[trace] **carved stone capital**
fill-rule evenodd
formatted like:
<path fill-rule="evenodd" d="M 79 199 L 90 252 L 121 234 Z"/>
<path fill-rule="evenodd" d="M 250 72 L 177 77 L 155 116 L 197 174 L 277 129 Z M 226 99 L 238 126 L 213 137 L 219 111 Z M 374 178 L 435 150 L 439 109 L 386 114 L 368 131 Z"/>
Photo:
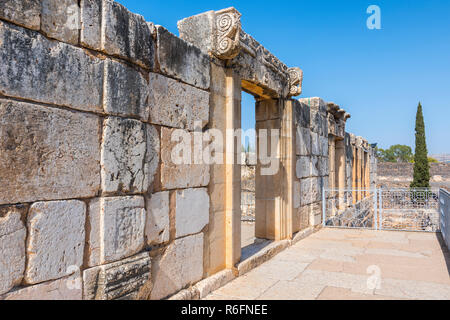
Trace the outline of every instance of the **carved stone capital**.
<path fill-rule="evenodd" d="M 240 50 L 240 42 L 241 24 L 240 20 L 241 14 L 234 8 L 229 8 L 215 12 L 215 33 L 214 35 L 215 45 L 212 53 L 218 58 L 224 60 L 232 59 L 238 55 Z"/>
<path fill-rule="evenodd" d="M 298 67 L 288 68 L 289 80 L 289 86 L 290 84 L 289 92 L 289 96 L 296 96 L 301 95 L 302 91 L 303 71 L 299 68 Z"/>

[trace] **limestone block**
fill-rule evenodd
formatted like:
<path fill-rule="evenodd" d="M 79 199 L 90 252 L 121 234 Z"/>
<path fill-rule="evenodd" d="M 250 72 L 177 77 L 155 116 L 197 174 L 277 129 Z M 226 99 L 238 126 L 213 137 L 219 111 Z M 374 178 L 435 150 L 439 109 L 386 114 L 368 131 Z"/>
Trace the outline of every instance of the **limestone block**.
<path fill-rule="evenodd" d="M 102 0 L 81 0 L 80 5 L 81 15 L 80 13 L 81 22 L 80 43 L 84 46 L 96 50 L 101 50 L 101 37 L 102 15 Z"/>
<path fill-rule="evenodd" d="M 49 40 L 38 33 L 5 23 L 0 21 L 0 41 L 2 49 L 0 53 L 0 93 L 9 96 L 22 98 L 40 102 L 65 106 L 83 111 L 102 112 L 103 72 L 103 61 L 86 53 L 82 49 L 63 43 Z"/>
<path fill-rule="evenodd" d="M 100 145 L 99 140 L 100 132 L 99 121 L 97 117 L 92 115 L 45 107 L 24 103 L 0 99 L 0 182 L 0 204 L 31 202 L 38 200 L 54 200 L 64 198 L 83 198 L 95 196 L 100 185 Z"/>
<path fill-rule="evenodd" d="M 134 300 L 138 298 L 141 290 L 150 280 L 151 261 L 148 253 L 143 253 L 133 257 L 114 263 L 88 269 L 83 272 L 83 284 L 84 282 L 83 295 L 85 300 L 111 300 L 130 299 Z"/>
<path fill-rule="evenodd" d="M 198 234 L 177 240 L 167 248 L 163 256 L 152 263 L 152 274 L 154 286 L 151 296 L 151 300 L 157 300 L 165 298 L 188 286 L 193 284 L 202 279 L 203 273 L 203 234 Z"/>
<path fill-rule="evenodd" d="M 42 0 L 41 25 L 41 29 L 48 37 L 72 44 L 78 44 L 79 31 L 80 27 L 80 10 L 77 0 Z"/>
<path fill-rule="evenodd" d="M 318 162 L 318 172 L 319 176 L 323 177 L 329 175 L 329 159 L 326 157 L 319 157 Z"/>
<path fill-rule="evenodd" d="M 321 142 L 320 142 L 318 133 L 314 132 L 311 132 L 311 153 L 313 156 L 317 156 L 321 155 Z"/>
<path fill-rule="evenodd" d="M 28 218 L 28 225 L 29 237 L 27 245 L 27 251 L 28 261 L 25 276 L 25 281 L 29 284 L 35 284 L 46 281 L 53 280 L 69 275 L 74 272 L 73 268 L 78 268 L 82 266 L 83 260 L 85 238 L 86 204 L 81 201 L 74 200 L 70 201 L 38 202 L 30 207 Z"/>
<path fill-rule="evenodd" d="M 312 177 L 316 177 L 320 176 L 320 162 L 319 157 L 314 156 L 312 157 L 311 158 L 311 175 Z"/>
<path fill-rule="evenodd" d="M 213 38 L 213 31 L 215 27 L 216 21 L 216 15 L 214 11 L 209 11 L 182 19 L 177 24 L 179 32 L 181 38 L 201 49 L 206 53 L 212 52 L 214 50 L 215 42 Z"/>
<path fill-rule="evenodd" d="M 0 8 L 0 18 L 6 20 L 33 30 L 40 30 L 41 0 L 2 0 Z"/>
<path fill-rule="evenodd" d="M 42 283 L 37 285 L 31 286 L 15 291 L 9 293 L 0 298 L 6 300 L 44 300 L 48 301 L 69 300 L 67 301 L 76 300 L 82 300 L 82 280 L 78 275 L 69 277 L 53 281 Z"/>
<path fill-rule="evenodd" d="M 0 295 L 9 291 L 15 286 L 20 284 L 23 278 L 25 266 L 25 248 L 26 230 L 21 218 L 26 215 L 26 207 L 20 206 L 10 206 L 6 207 L 0 207 Z"/>
<path fill-rule="evenodd" d="M 149 26 L 141 15 L 135 14 L 130 12 L 122 5 L 114 1 L 108 0 L 103 0 L 103 10 L 102 33 L 104 37 L 102 45 L 102 50 L 110 55 L 116 55 L 123 58 L 128 59 L 137 64 L 147 69 L 153 69 L 154 63 L 154 43 Z"/>
<path fill-rule="evenodd" d="M 143 247 L 144 243 L 144 234 L 146 214 L 144 203 L 144 198 L 140 196 L 124 197 L 100 198 L 94 199 L 89 206 L 89 220 L 90 224 L 89 245 L 89 257 L 88 266 L 92 267 L 126 258 L 138 253 Z"/>
<path fill-rule="evenodd" d="M 298 179 L 306 178 L 311 176 L 312 170 L 311 165 L 312 167 L 311 157 L 301 156 L 297 158 L 296 171 L 296 175 Z"/>
<path fill-rule="evenodd" d="M 311 155 L 311 132 L 309 128 L 297 127 L 296 146 L 296 151 L 297 155 L 303 156 L 307 156 Z"/>
<path fill-rule="evenodd" d="M 204 53 L 198 48 L 177 37 L 161 26 L 156 26 L 157 40 L 157 52 L 156 57 L 161 73 L 165 74 L 202 89 L 209 89 L 210 85 L 210 61 L 208 55 Z"/>
<path fill-rule="evenodd" d="M 159 135 L 154 127 L 132 119 L 126 119 L 113 117 L 109 117 L 105 121 L 103 133 L 101 173 L 102 177 L 102 191 L 106 194 L 110 194 L 118 192 L 129 193 L 142 193 L 147 191 L 149 184 L 153 182 L 153 179 L 156 172 L 159 160 Z"/>
<path fill-rule="evenodd" d="M 149 108 L 147 102 L 149 90 L 147 81 L 139 71 L 124 64 L 107 59 L 105 65 L 105 86 L 104 99 L 103 103 L 105 112 L 111 115 L 126 116 L 138 116 L 142 121 L 147 121 L 149 116 Z"/>
<path fill-rule="evenodd" d="M 189 189 L 177 191 L 176 196 L 176 237 L 178 238 L 193 234 L 199 233 L 209 222 L 209 212 L 210 204 L 207 189 L 203 188 L 197 189 Z"/>
<path fill-rule="evenodd" d="M 312 131 L 317 133 L 321 136 L 328 137 L 328 120 L 326 116 L 318 112 L 311 110 L 311 129 Z"/>
<path fill-rule="evenodd" d="M 309 128 L 310 126 L 310 110 L 308 106 L 308 105 L 297 100 L 292 100 L 293 102 L 295 121 L 295 125 L 301 127 L 305 128 Z"/>
<path fill-rule="evenodd" d="M 209 185 L 210 176 L 209 165 L 180 165 L 174 166 L 169 164 L 169 165 L 163 163 L 161 166 L 161 181 L 163 188 L 168 190 L 185 188 L 200 187 Z"/>
<path fill-rule="evenodd" d="M 324 157 L 328 157 L 329 153 L 329 144 L 328 137 L 321 136 L 319 137 L 320 145 L 320 155 Z"/>
<path fill-rule="evenodd" d="M 321 194 L 320 187 L 321 189 L 320 179 L 318 178 L 308 178 L 306 179 L 302 179 L 301 182 L 301 204 L 302 206 L 311 204 L 313 203 L 321 200 Z"/>
<path fill-rule="evenodd" d="M 187 85 L 166 77 L 154 73 L 150 73 L 150 78 L 149 83 L 150 89 L 149 95 L 150 117 L 150 122 L 156 124 L 193 131 L 195 122 L 199 122 L 202 128 L 208 123 L 209 117 L 209 93 L 191 86 Z"/>
<path fill-rule="evenodd" d="M 161 129 L 161 159 L 162 163 L 161 168 L 161 179 L 162 187 L 166 190 L 208 186 L 210 179 L 210 169 L 209 165 L 203 163 L 202 158 L 198 165 L 194 163 L 194 153 L 195 151 L 192 146 L 192 142 L 194 141 L 194 134 L 186 132 L 186 141 L 176 139 L 173 135 L 176 129 L 170 129 L 163 127 Z M 178 156 L 184 157 L 186 154 L 176 152 L 181 143 L 182 148 L 184 146 L 183 153 L 186 148 L 186 152 L 191 152 L 190 156 L 186 156 L 187 161 L 179 165 L 177 159 L 172 159 L 172 153 L 174 153 Z M 187 137 L 191 140 L 189 142 Z"/>
<path fill-rule="evenodd" d="M 169 205 L 169 192 L 160 192 L 152 195 L 151 198 L 147 200 L 147 215 L 145 233 L 147 240 L 147 245 L 153 245 L 165 243 L 169 241 L 170 232 Z"/>
<path fill-rule="evenodd" d="M 327 110 L 327 104 L 325 101 L 318 97 L 312 97 L 310 98 L 303 98 L 299 99 L 300 102 L 306 105 L 310 108 L 310 110 L 315 112 L 319 112 L 324 115 L 326 114 Z"/>

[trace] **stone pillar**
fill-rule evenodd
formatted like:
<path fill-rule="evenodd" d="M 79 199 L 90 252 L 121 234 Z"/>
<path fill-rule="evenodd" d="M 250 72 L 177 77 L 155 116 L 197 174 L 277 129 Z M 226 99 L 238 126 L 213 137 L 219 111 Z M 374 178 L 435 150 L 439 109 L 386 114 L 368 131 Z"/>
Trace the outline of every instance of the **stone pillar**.
<path fill-rule="evenodd" d="M 345 191 L 346 169 L 345 143 L 343 139 L 335 141 L 335 170 L 336 174 L 335 185 L 338 190 L 339 204 L 339 209 L 343 209 L 345 206 Z"/>
<path fill-rule="evenodd" d="M 226 128 L 231 135 L 226 134 L 225 168 L 226 172 L 225 193 L 225 197 L 226 201 L 225 206 L 226 218 L 225 216 L 226 236 L 226 268 L 232 268 L 240 261 L 241 255 L 241 167 L 239 163 L 241 158 L 241 142 L 240 137 L 235 138 L 234 133 L 237 129 L 241 129 L 241 86 L 240 79 L 232 69 L 226 69 L 226 106 L 225 115 Z"/>
<path fill-rule="evenodd" d="M 258 102 L 256 108 L 256 119 L 257 143 L 258 155 L 255 179 L 256 195 L 255 194 L 256 202 L 255 215 L 256 223 L 255 230 L 257 238 L 277 240 L 280 236 L 281 224 L 281 213 L 282 187 L 283 179 L 280 160 L 281 149 L 280 148 L 280 136 L 278 140 L 274 139 L 272 130 L 276 129 L 279 135 L 281 127 L 280 113 L 282 105 L 279 100 L 263 100 Z M 268 170 L 270 166 L 269 162 L 272 162 L 279 167 L 274 171 Z M 261 157 L 262 153 L 267 157 Z M 272 150 L 276 151 L 272 155 Z M 277 142 L 276 146 L 272 145 Z M 266 146 L 263 150 L 262 146 Z"/>
<path fill-rule="evenodd" d="M 281 121 L 281 164 L 282 184 L 281 182 L 282 191 L 280 222 L 280 228 L 278 233 L 275 238 L 278 240 L 288 239 L 292 239 L 293 233 L 294 198 L 295 161 L 295 141 L 294 136 L 295 132 L 294 128 L 293 101 L 280 101 L 279 105 L 282 110 Z"/>
<path fill-rule="evenodd" d="M 357 164 L 358 158 L 357 149 L 354 145 L 352 148 L 353 152 L 352 171 L 352 188 L 353 192 L 352 193 L 353 203 L 354 205 L 357 201 Z"/>
<path fill-rule="evenodd" d="M 360 147 L 357 147 L 357 152 L 356 150 L 357 156 L 357 180 L 357 202 L 358 202 L 362 199 L 362 195 L 361 191 L 362 187 L 362 168 L 363 166 L 362 161 L 363 163 L 362 155 L 362 151 Z"/>

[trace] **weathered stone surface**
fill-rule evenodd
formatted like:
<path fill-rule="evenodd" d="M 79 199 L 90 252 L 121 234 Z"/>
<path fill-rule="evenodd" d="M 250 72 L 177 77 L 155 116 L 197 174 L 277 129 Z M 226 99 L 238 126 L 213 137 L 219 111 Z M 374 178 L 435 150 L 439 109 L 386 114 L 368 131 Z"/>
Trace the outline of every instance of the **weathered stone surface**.
<path fill-rule="evenodd" d="M 318 133 L 315 132 L 311 132 L 311 153 L 313 156 L 317 156 L 321 155 L 321 147 Z"/>
<path fill-rule="evenodd" d="M 154 127 L 132 119 L 126 119 L 113 117 L 109 117 L 105 121 L 102 146 L 102 166 L 101 170 L 102 178 L 102 191 L 106 194 L 110 194 L 118 192 L 129 193 L 142 193 L 147 191 L 148 187 L 153 181 L 159 161 L 159 135 Z"/>
<path fill-rule="evenodd" d="M 0 207 L 0 295 L 9 291 L 15 286 L 20 284 L 23 278 L 25 266 L 25 249 L 26 229 L 21 219 L 26 213 L 26 207 L 22 206 L 10 206 L 6 207 Z"/>
<path fill-rule="evenodd" d="M 320 176 L 320 158 L 315 156 L 311 157 L 311 175 L 312 177 L 316 177 Z"/>
<path fill-rule="evenodd" d="M 73 200 L 71 201 L 39 202 L 33 204 L 30 208 L 28 219 L 28 223 L 29 237 L 27 245 L 27 251 L 28 261 L 25 276 L 25 281 L 29 284 L 35 284 L 46 281 L 58 279 L 73 273 L 72 269 L 81 267 L 83 263 L 85 236 L 86 206 L 84 202 Z"/>
<path fill-rule="evenodd" d="M 189 189 L 177 191 L 176 198 L 176 237 L 179 238 L 184 236 L 198 233 L 209 223 L 209 210 L 210 206 L 208 193 L 206 188 L 200 188 L 198 189 Z"/>
<path fill-rule="evenodd" d="M 154 61 L 154 44 L 150 29 L 144 18 L 140 15 L 129 12 L 125 7 L 115 1 L 105 0 L 103 3 L 103 12 L 102 33 L 104 37 L 102 45 L 102 50 L 111 55 L 116 55 L 123 58 L 128 59 L 148 69 L 153 69 Z"/>
<path fill-rule="evenodd" d="M 309 128 L 310 126 L 310 110 L 308 106 L 304 103 L 299 102 L 301 101 L 296 100 L 292 100 L 294 104 L 293 103 L 295 118 L 295 124 L 298 126 L 305 128 Z"/>
<path fill-rule="evenodd" d="M 329 174 L 329 159 L 326 157 L 319 157 L 318 160 L 318 175 L 322 177 L 328 176 Z"/>
<path fill-rule="evenodd" d="M 311 133 L 309 128 L 297 127 L 296 134 L 297 134 L 296 139 L 296 154 L 302 156 L 307 156 L 311 155 Z"/>
<path fill-rule="evenodd" d="M 80 13 L 81 22 L 80 43 L 84 46 L 96 50 L 101 50 L 101 36 L 102 14 L 102 0 L 81 0 L 80 3 L 81 15 Z"/>
<path fill-rule="evenodd" d="M 201 49 L 203 52 L 208 53 L 213 51 L 215 44 L 213 37 L 213 31 L 215 27 L 216 21 L 216 16 L 214 11 L 209 11 L 200 14 L 182 19 L 177 24 L 180 36 L 180 38 L 188 42 Z"/>
<path fill-rule="evenodd" d="M 312 97 L 308 98 L 303 98 L 299 99 L 299 101 L 307 106 L 310 110 L 315 112 L 319 112 L 324 115 L 326 114 L 327 110 L 327 104 L 325 101 L 318 97 Z"/>
<path fill-rule="evenodd" d="M 144 243 L 144 233 L 146 214 L 144 203 L 144 198 L 139 195 L 134 197 L 126 197 L 98 198 L 91 201 L 89 208 L 89 221 L 90 225 L 89 244 L 89 258 L 88 265 L 92 267 L 126 258 L 138 253 L 143 247 Z"/>
<path fill-rule="evenodd" d="M 324 137 L 320 136 L 319 138 L 320 146 L 320 155 L 324 157 L 328 157 L 329 153 L 329 146 L 328 137 Z"/>
<path fill-rule="evenodd" d="M 80 10 L 77 0 L 42 0 L 41 25 L 41 29 L 48 37 L 72 44 L 78 44 L 79 31 L 80 27 Z"/>
<path fill-rule="evenodd" d="M 320 179 L 318 178 L 310 178 L 306 179 L 302 179 L 301 182 L 301 204 L 302 206 L 310 204 L 321 200 L 321 186 Z"/>
<path fill-rule="evenodd" d="M 147 121 L 149 116 L 149 108 L 147 102 L 149 90 L 147 81 L 140 72 L 133 68 L 121 63 L 107 59 L 105 67 L 105 75 L 106 79 L 104 97 L 104 111 L 110 115 L 129 116 L 135 116 L 140 117 L 140 120 Z"/>
<path fill-rule="evenodd" d="M 150 281 L 151 260 L 148 253 L 143 253 L 136 256 L 114 263 L 85 270 L 83 274 L 83 283 L 84 281 L 83 296 L 84 300 L 119 300 L 124 299 L 131 300 L 138 299 L 140 290 Z"/>
<path fill-rule="evenodd" d="M 152 263 L 152 271 L 154 287 L 151 296 L 152 301 L 168 297 L 188 285 L 193 284 L 202 279 L 203 273 L 203 234 L 198 234 L 177 240 L 167 248 L 163 256 Z"/>
<path fill-rule="evenodd" d="M 19 97 L 24 99 L 65 106 L 75 109 L 86 111 L 102 112 L 102 106 L 101 100 L 103 87 L 103 61 L 86 53 L 81 49 L 64 43 L 48 40 L 36 32 L 28 30 L 0 21 L 0 42 L 2 46 L 0 53 L 0 93 L 7 96 Z"/>
<path fill-rule="evenodd" d="M 177 37 L 161 26 L 156 26 L 157 40 L 157 61 L 161 72 L 187 83 L 202 89 L 208 89 L 210 86 L 210 62 L 209 57 L 198 48 Z"/>
<path fill-rule="evenodd" d="M 147 245 L 152 245 L 165 243 L 169 241 L 170 232 L 169 205 L 169 192 L 162 192 L 153 194 L 147 202 L 147 215 L 145 233 L 147 240 Z"/>
<path fill-rule="evenodd" d="M 33 30 L 40 30 L 41 0 L 2 0 L 0 8 L 0 18 L 4 19 L 6 20 Z"/>
<path fill-rule="evenodd" d="M 313 110 L 311 110 L 311 131 L 312 131 L 319 134 L 319 135 L 324 137 L 328 137 L 328 121 L 326 116 L 319 112 L 317 112 Z"/>
<path fill-rule="evenodd" d="M 301 157 L 297 157 L 296 171 L 296 175 L 298 179 L 306 178 L 312 176 L 312 172 L 311 165 L 312 167 L 311 157 L 299 156 Z"/>
<path fill-rule="evenodd" d="M 54 200 L 64 198 L 80 198 L 91 197 L 96 194 L 100 184 L 100 164 L 99 121 L 97 116 L 44 107 L 0 99 L 0 204 L 31 202 L 38 200 Z"/>
<path fill-rule="evenodd" d="M 301 185 L 299 181 L 294 181 L 293 185 L 294 185 L 293 203 L 294 210 L 300 207 L 301 203 L 300 195 L 301 193 Z"/>
<path fill-rule="evenodd" d="M 210 168 L 208 164 L 194 164 L 194 151 L 192 145 L 194 138 L 192 133 L 186 133 L 186 140 L 187 140 L 189 136 L 190 141 L 182 141 L 184 139 L 172 141 L 173 135 L 175 129 L 170 129 L 163 127 L 161 129 L 161 159 L 162 163 L 161 168 L 161 181 L 163 189 L 177 189 L 197 187 L 203 187 L 208 185 L 210 181 Z M 186 156 L 187 162 L 186 164 L 183 160 L 179 165 L 177 159 L 172 159 L 172 153 L 174 152 L 174 148 L 180 145 L 180 143 L 185 143 L 180 146 L 187 147 L 181 150 L 192 153 Z M 176 156 L 181 156 L 181 161 L 186 154 L 178 154 L 175 149 Z M 199 160 L 203 163 L 203 159 Z"/>
<path fill-rule="evenodd" d="M 6 300 L 47 300 L 52 301 L 57 300 L 82 300 L 82 279 L 78 276 L 73 276 L 71 277 L 65 278 L 28 287 L 15 291 L 9 293 L 0 298 Z"/>
<path fill-rule="evenodd" d="M 149 96 L 150 116 L 150 122 L 156 124 L 193 131 L 195 127 L 196 122 L 200 123 L 202 128 L 208 123 L 209 117 L 209 93 L 191 86 L 187 85 L 166 77 L 154 73 L 150 73 L 150 78 L 149 82 L 150 90 Z"/>
<path fill-rule="evenodd" d="M 209 166 L 205 165 L 169 165 L 163 163 L 161 166 L 161 181 L 163 188 L 169 190 L 174 189 L 185 188 L 200 187 L 209 185 L 210 175 Z"/>

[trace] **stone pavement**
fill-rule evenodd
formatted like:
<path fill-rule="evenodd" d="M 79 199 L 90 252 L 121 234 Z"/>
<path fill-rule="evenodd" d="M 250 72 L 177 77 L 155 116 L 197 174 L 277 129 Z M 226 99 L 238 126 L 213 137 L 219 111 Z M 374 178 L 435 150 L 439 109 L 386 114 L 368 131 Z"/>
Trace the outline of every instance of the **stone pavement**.
<path fill-rule="evenodd" d="M 362 230 L 323 229 L 280 253 L 271 260 L 229 283 L 206 297 L 206 300 L 316 300 L 401 299 L 429 299 L 450 300 L 450 256 L 448 250 L 441 247 L 437 234 Z"/>

